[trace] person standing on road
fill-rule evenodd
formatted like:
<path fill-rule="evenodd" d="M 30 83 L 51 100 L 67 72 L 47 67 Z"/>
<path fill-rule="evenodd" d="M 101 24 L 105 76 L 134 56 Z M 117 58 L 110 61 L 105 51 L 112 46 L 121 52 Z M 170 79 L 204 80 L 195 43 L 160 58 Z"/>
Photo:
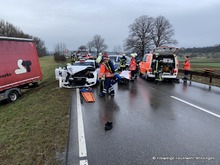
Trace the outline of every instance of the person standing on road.
<path fill-rule="evenodd" d="M 71 63 L 73 64 L 77 61 L 75 52 L 74 54 L 71 55 Z"/>
<path fill-rule="evenodd" d="M 135 78 L 136 68 L 136 64 L 135 55 L 133 52 L 131 55 L 131 59 L 129 67 L 129 69 L 131 72 L 131 80 L 134 80 Z"/>
<path fill-rule="evenodd" d="M 137 53 L 134 53 L 135 55 L 136 66 L 136 70 L 135 79 L 137 78 L 139 71 L 139 66 L 140 60 Z"/>
<path fill-rule="evenodd" d="M 110 93 L 108 94 L 113 95 L 115 94 L 114 89 L 112 83 L 112 82 L 114 78 L 115 69 L 113 63 L 109 59 L 107 53 L 104 54 L 102 59 L 103 59 L 102 63 L 100 65 L 100 70 L 99 79 L 101 79 L 101 82 L 105 83 L 103 85 L 103 89 L 100 95 L 100 97 L 104 97 L 106 93 Z"/>
<path fill-rule="evenodd" d="M 160 59 L 158 54 L 156 54 L 155 56 L 154 54 L 155 64 L 155 68 L 154 72 L 155 76 L 155 83 L 159 82 L 157 81 L 162 81 L 163 79 L 162 80 L 163 69 L 162 71 L 163 66 L 163 62 L 161 58 Z"/>
<path fill-rule="evenodd" d="M 189 56 L 187 56 L 185 57 L 184 68 L 184 78 L 182 79 L 187 80 L 190 69 L 190 65 Z"/>
<path fill-rule="evenodd" d="M 96 64 L 99 69 L 103 61 L 103 56 L 101 52 L 100 52 L 97 58 L 96 59 Z M 99 79 L 100 89 L 100 93 L 102 93 L 104 85 L 104 78 L 103 80 Z"/>
<path fill-rule="evenodd" d="M 120 66 L 119 71 L 123 71 L 127 69 L 126 68 L 127 58 L 126 58 L 124 53 L 123 52 L 122 56 L 119 61 L 120 61 Z"/>

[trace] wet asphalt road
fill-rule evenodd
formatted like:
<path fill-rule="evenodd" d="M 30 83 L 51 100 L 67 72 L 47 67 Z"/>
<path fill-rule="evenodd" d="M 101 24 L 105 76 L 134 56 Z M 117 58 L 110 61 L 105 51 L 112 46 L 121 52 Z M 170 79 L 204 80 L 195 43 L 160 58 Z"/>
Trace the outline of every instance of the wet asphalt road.
<path fill-rule="evenodd" d="M 139 78 L 128 85 L 116 85 L 115 88 L 116 93 L 114 97 L 110 96 L 103 98 L 99 98 L 98 93 L 98 87 L 93 87 L 93 93 L 96 99 L 95 103 L 87 103 L 81 98 L 81 107 L 84 127 L 87 156 L 79 157 L 79 146 L 77 120 L 77 101 L 76 90 L 73 90 L 71 113 L 71 119 L 67 160 L 67 164 L 79 164 L 80 160 L 86 160 L 88 165 L 139 165 L 176 164 L 180 165 L 191 164 L 201 165 L 206 164 L 220 164 L 220 88 L 212 87 L 210 91 L 208 86 L 200 84 L 194 82 L 185 84 L 182 82 L 178 83 L 163 83 L 155 84 Z M 113 121 L 113 129 L 105 132 L 104 126 L 107 121 Z"/>

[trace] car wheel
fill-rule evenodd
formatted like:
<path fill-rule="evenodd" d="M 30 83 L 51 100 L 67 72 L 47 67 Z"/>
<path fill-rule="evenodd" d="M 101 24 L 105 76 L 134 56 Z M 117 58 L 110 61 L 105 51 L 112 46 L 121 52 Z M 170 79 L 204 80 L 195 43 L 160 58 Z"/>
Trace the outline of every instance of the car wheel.
<path fill-rule="evenodd" d="M 9 92 L 7 101 L 9 102 L 13 102 L 17 100 L 18 96 L 18 95 L 17 91 L 13 91 L 15 90 Z"/>

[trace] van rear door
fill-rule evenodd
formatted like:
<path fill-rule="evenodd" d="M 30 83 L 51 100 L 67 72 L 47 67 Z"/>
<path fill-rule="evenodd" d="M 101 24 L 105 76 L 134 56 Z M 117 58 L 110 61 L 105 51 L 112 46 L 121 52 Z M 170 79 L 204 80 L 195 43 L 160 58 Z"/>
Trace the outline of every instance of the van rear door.
<path fill-rule="evenodd" d="M 177 61 L 175 55 L 171 54 L 169 55 L 160 55 L 160 59 L 162 60 L 162 68 L 161 68 L 163 75 L 162 73 L 162 78 L 176 78 L 177 76 L 177 71 L 178 73 L 177 66 Z"/>

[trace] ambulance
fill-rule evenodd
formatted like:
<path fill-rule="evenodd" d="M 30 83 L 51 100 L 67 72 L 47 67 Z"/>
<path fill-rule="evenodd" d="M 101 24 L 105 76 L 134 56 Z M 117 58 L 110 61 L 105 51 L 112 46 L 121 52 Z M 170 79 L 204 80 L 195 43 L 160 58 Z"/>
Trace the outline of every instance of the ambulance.
<path fill-rule="evenodd" d="M 175 80 L 177 79 L 178 71 L 178 67 L 179 63 L 176 55 L 179 49 L 174 47 L 162 46 L 161 47 L 157 47 L 150 52 L 149 54 L 145 54 L 141 62 L 140 63 L 140 73 L 139 75 L 147 80 L 155 80 L 155 76 L 158 71 L 161 76 L 162 80 L 167 80 L 165 79 L 171 80 Z"/>

